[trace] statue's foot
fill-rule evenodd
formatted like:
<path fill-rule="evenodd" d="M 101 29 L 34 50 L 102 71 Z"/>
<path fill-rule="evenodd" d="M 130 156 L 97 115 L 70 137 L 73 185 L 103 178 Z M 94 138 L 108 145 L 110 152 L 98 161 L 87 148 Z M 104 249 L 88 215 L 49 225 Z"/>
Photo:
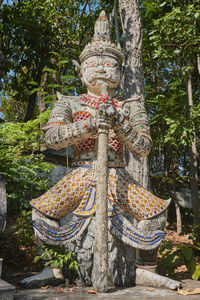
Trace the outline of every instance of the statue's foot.
<path fill-rule="evenodd" d="M 181 282 L 174 280 L 171 279 L 157 274 L 141 268 L 136 268 L 136 282 L 135 280 L 136 285 L 148 286 L 158 288 L 165 288 L 173 290 L 177 290 L 177 289 L 182 287 L 182 286 Z"/>
<path fill-rule="evenodd" d="M 50 268 L 52 267 L 47 267 L 40 273 L 36 275 L 26 278 L 18 282 L 18 285 L 22 287 L 29 288 L 37 288 L 48 285 L 55 286 L 59 284 L 64 282 L 64 279 L 60 269 Z"/>

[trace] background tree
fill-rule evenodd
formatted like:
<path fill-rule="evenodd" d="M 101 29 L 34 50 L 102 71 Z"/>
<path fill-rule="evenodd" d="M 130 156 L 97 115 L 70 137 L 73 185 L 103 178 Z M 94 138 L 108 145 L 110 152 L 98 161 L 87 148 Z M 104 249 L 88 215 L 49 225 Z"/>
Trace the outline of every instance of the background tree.
<path fill-rule="evenodd" d="M 199 224 L 198 191 L 198 161 L 196 138 L 199 134 L 199 92 L 198 88 L 199 80 L 198 64 L 199 42 L 199 37 L 196 33 L 199 27 L 199 16 L 200 10 L 199 1 L 186 1 L 182 2 L 176 1 L 149 1 L 142 1 L 142 10 L 144 26 L 144 56 L 146 97 L 148 102 L 148 109 L 150 113 L 154 143 L 157 154 L 153 151 L 152 161 L 152 165 L 163 174 L 168 182 L 172 179 L 174 188 L 170 186 L 180 220 L 180 214 L 176 200 L 175 192 L 177 183 L 180 179 L 184 182 L 190 181 L 192 185 L 191 192 L 193 203 L 194 224 Z M 193 101 L 192 108 L 188 101 L 188 96 L 191 95 L 191 85 L 193 88 Z M 190 148 L 192 148 L 192 154 L 189 167 Z M 181 231 L 180 224 L 178 226 L 179 233 Z M 188 88 L 189 78 L 190 83 Z"/>
<path fill-rule="evenodd" d="M 139 7 L 139 1 L 135 0 L 133 1 L 119 0 L 119 5 L 121 20 L 123 31 L 123 42 L 124 60 L 125 74 L 124 74 L 122 87 L 124 94 L 125 99 L 130 98 L 138 99 L 143 105 L 145 100 L 144 91 L 143 61 L 142 50 L 143 44 L 143 40 L 141 19 Z M 132 174 L 133 178 L 145 187 L 148 188 L 150 187 L 149 182 L 149 177 L 147 159 L 145 158 L 139 158 L 127 151 L 126 154 L 126 158 L 129 172 Z"/>
<path fill-rule="evenodd" d="M 88 17 L 88 12 L 86 12 L 86 7 L 94 15 L 93 5 L 93 1 L 83 2 L 85 1 L 62 1 L 24 0 L 22 1 L 16 1 L 11 4 L 4 4 L 2 10 L 1 36 L 2 40 L 2 51 L 8 60 L 7 67 L 8 78 L 7 87 L 7 91 L 12 91 L 15 93 L 14 100 L 26 103 L 23 118 L 18 120 L 26 122 L 32 118 L 35 110 L 37 97 L 37 90 L 33 91 L 33 87 L 37 88 L 44 85 L 43 69 L 46 67 L 50 68 L 55 65 L 55 61 L 52 57 L 51 52 L 59 52 L 59 54 L 68 59 L 68 63 L 66 67 L 71 74 L 71 59 L 78 57 L 82 48 L 92 33 L 91 18 Z M 54 77 L 55 83 L 59 78 Z"/>
<path fill-rule="evenodd" d="M 5 57 L 4 57 L 2 52 L 1 49 L 1 41 L 0 44 L 0 88 L 1 90 L 2 86 L 1 80 L 3 76 L 3 70 L 5 62 Z M 0 20 L 2 16 L 1 10 L 1 7 L 3 3 L 3 0 L 0 0 Z"/>

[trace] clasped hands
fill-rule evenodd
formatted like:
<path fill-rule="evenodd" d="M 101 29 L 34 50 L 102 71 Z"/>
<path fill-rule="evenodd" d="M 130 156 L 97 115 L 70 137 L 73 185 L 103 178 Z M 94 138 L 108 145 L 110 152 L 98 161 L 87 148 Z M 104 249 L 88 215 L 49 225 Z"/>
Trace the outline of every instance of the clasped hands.
<path fill-rule="evenodd" d="M 117 111 L 114 104 L 112 99 L 110 97 L 106 96 L 105 99 L 105 101 L 99 101 L 98 108 L 97 107 L 96 124 L 97 128 L 105 128 L 110 129 L 111 127 L 116 128 L 114 127 L 119 126 L 120 123 L 122 123 L 125 117 L 124 114 L 121 113 Z"/>

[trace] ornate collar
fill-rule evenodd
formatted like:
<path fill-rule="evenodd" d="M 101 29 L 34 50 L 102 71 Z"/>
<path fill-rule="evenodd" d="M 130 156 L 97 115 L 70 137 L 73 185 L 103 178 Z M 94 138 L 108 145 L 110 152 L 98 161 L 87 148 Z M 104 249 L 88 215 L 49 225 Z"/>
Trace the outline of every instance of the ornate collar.
<path fill-rule="evenodd" d="M 106 103 L 106 102 L 109 97 L 108 95 L 103 95 L 103 94 L 99 97 L 92 96 L 88 94 L 81 94 L 79 97 L 79 99 L 87 105 L 95 109 L 99 109 L 98 108 L 100 102 Z M 112 99 L 114 107 L 117 107 L 118 105 L 118 104 L 115 99 Z"/>

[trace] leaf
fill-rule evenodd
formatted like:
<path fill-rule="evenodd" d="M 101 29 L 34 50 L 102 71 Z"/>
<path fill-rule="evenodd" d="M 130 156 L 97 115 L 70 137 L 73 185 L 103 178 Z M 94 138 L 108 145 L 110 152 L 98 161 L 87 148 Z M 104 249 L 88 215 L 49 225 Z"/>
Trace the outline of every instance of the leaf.
<path fill-rule="evenodd" d="M 63 289 L 64 288 L 56 287 L 54 291 L 56 292 L 54 293 L 63 293 Z"/>
<path fill-rule="evenodd" d="M 31 95 L 39 90 L 40 88 L 39 87 L 37 88 L 32 89 L 29 93 Z"/>
<path fill-rule="evenodd" d="M 98 292 L 96 290 L 92 289 L 88 290 L 87 289 L 87 294 L 98 294 Z"/>
<path fill-rule="evenodd" d="M 56 56 L 61 56 L 56 52 L 48 52 L 55 55 Z"/>
<path fill-rule="evenodd" d="M 193 253 L 192 249 L 190 248 L 182 248 L 181 250 L 183 254 L 186 261 L 190 261 L 192 259 Z"/>
<path fill-rule="evenodd" d="M 200 277 L 200 266 L 196 264 L 195 269 L 192 275 L 192 279 L 194 280 L 198 280 Z"/>
<path fill-rule="evenodd" d="M 46 286 L 42 286 L 41 289 L 44 290 L 49 289 L 51 287 L 48 285 Z"/>
<path fill-rule="evenodd" d="M 36 85 L 37 87 L 38 83 L 34 81 L 30 81 L 30 82 L 27 83 L 31 85 Z"/>
<path fill-rule="evenodd" d="M 177 294 L 184 295 L 193 295 L 200 294 L 200 288 L 196 288 L 196 289 L 192 291 L 188 289 L 184 290 L 180 289 L 179 288 L 177 292 L 179 293 Z"/>
<path fill-rule="evenodd" d="M 50 84 L 49 83 L 47 87 L 53 88 L 57 88 L 58 86 L 58 88 L 62 87 L 62 85 L 54 83 Z"/>
<path fill-rule="evenodd" d="M 162 5 L 161 3 L 159 7 L 164 7 L 162 6 L 166 5 L 166 2 L 163 2 Z"/>
<path fill-rule="evenodd" d="M 62 60 L 58 62 L 58 65 L 62 65 L 68 63 L 69 60 Z"/>
<path fill-rule="evenodd" d="M 75 292 L 77 291 L 73 288 L 69 288 L 65 291 L 71 292 Z"/>
<path fill-rule="evenodd" d="M 43 70 L 43 72 L 47 71 L 52 73 L 57 71 L 55 69 L 47 68 L 45 67 Z"/>
<path fill-rule="evenodd" d="M 152 287 L 150 287 L 145 289 L 148 291 L 154 291 L 156 289 Z"/>

